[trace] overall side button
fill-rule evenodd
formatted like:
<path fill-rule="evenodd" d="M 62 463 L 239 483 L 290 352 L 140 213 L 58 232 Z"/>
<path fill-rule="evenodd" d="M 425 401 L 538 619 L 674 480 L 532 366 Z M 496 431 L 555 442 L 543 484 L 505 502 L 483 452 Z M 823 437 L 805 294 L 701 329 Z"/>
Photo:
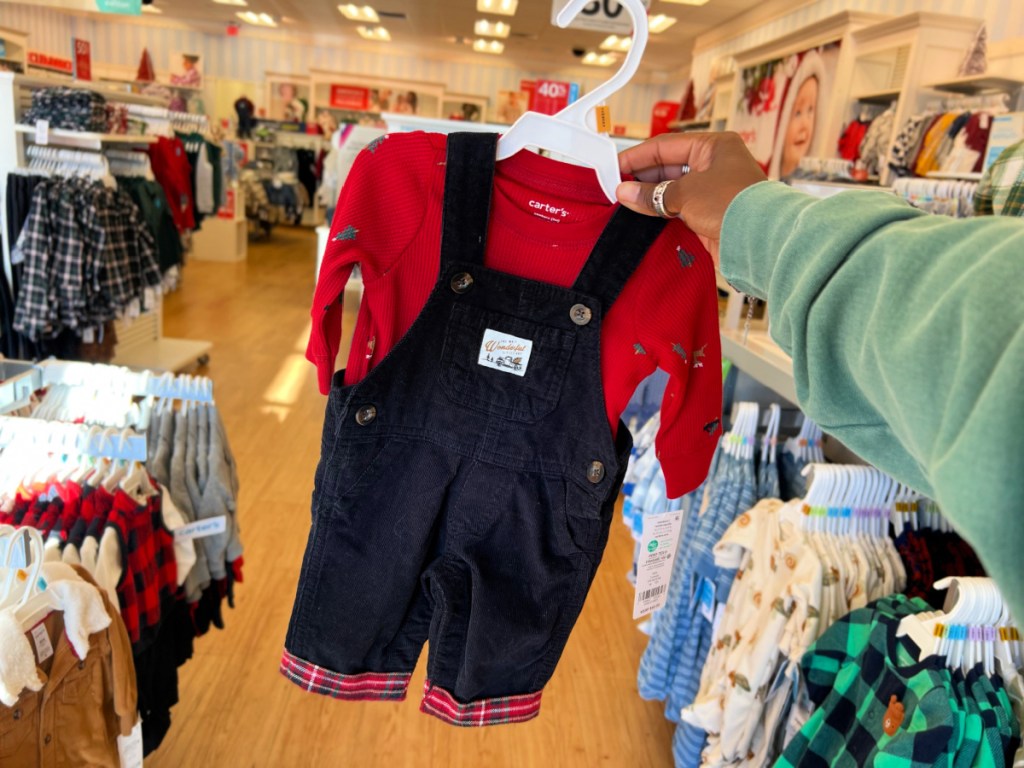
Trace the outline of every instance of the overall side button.
<path fill-rule="evenodd" d="M 363 426 L 367 426 L 377 418 L 377 408 L 372 405 L 364 405 L 358 409 L 355 415 L 355 420 L 358 425 Z"/>

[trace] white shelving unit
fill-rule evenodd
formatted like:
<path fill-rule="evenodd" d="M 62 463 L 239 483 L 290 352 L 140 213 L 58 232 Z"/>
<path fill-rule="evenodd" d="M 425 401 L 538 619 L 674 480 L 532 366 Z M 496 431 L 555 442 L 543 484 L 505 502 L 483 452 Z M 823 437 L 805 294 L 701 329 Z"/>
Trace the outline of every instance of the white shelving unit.
<path fill-rule="evenodd" d="M 743 329 L 734 330 L 723 329 L 721 333 L 722 355 L 733 362 L 740 370 L 771 389 L 792 403 L 798 402 L 793 372 L 792 360 L 771 340 L 766 331 L 751 329 L 745 343 Z"/>
<path fill-rule="evenodd" d="M 24 91 L 34 88 L 60 86 L 101 92 L 111 100 L 159 107 L 159 100 L 125 91 L 98 83 L 20 75 L 0 71 L 0 190 L 6 190 L 7 177 L 12 170 L 26 167 L 25 145 L 36 141 L 36 127 L 19 123 Z M 206 360 L 212 347 L 209 341 L 171 339 L 163 336 L 163 301 L 158 301 L 155 308 L 132 320 L 117 321 L 118 345 L 114 360 L 115 364 L 161 371 L 179 371 Z M 46 144 L 50 146 L 95 151 L 111 146 L 145 146 L 158 140 L 153 136 L 88 133 L 52 129 L 47 132 Z M 4 236 L 2 253 L 5 279 L 11 282 L 10 244 Z M 7 232 L 6 206 L 0 206 L 0 231 Z"/>
<path fill-rule="evenodd" d="M 46 145 L 69 148 L 99 151 L 105 146 L 125 145 L 136 146 L 150 144 L 157 142 L 157 137 L 138 135 L 106 134 L 72 131 L 61 129 L 50 129 L 47 133 Z M 31 125 L 17 124 L 14 129 L 17 133 L 35 136 L 37 132 L 36 127 Z"/>
<path fill-rule="evenodd" d="M 924 87 L 937 91 L 967 95 L 975 95 L 989 93 L 1002 93 L 1016 91 L 1024 86 L 1024 80 L 996 75 L 984 74 L 958 78 L 941 82 L 932 83 Z"/>

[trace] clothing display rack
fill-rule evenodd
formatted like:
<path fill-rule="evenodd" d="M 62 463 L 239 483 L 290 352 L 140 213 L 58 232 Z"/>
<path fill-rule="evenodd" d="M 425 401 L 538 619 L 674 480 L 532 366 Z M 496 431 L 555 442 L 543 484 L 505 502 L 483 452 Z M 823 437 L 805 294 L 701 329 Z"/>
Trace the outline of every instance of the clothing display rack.
<path fill-rule="evenodd" d="M 242 580 L 242 551 L 237 522 L 237 475 L 229 444 L 213 400 L 211 380 L 50 359 L 37 365 L 12 363 L 10 385 L 0 392 L 0 411 L 20 414 L 0 417 L 0 579 L 0 626 L 16 566 L 40 574 L 41 593 L 59 579 L 73 578 L 68 566 L 104 596 L 117 613 L 116 632 L 124 638 L 124 657 L 117 662 L 127 671 L 117 700 L 127 700 L 118 729 L 96 728 L 93 749 L 118 751 L 118 744 L 104 741 L 133 732 L 139 753 L 156 750 L 170 727 L 170 709 L 177 701 L 177 669 L 193 655 L 193 641 L 214 626 L 223 629 L 222 602 L 233 605 L 234 583 Z M 0 722 L 6 730 L 41 729 L 18 742 L 14 763 L 55 736 L 72 765 L 91 753 L 70 732 L 46 735 L 37 719 L 21 724 L 19 713 L 39 707 L 37 696 L 53 697 L 52 685 L 16 680 L 2 668 L 0 686 L 7 709 L 0 708 Z M 99 684 L 92 684 L 93 695 L 73 699 L 89 709 L 80 718 L 87 722 L 110 705 L 111 692 Z M 15 558 L 22 533 L 37 545 L 21 547 L 21 561 Z M 49 600 L 50 611 L 62 609 L 60 603 Z"/>
<path fill-rule="evenodd" d="M 101 153 L 113 147 L 146 147 L 157 140 L 156 135 L 102 134 L 60 130 L 47 130 L 19 123 L 19 116 L 31 91 L 37 88 L 60 87 L 103 92 L 112 99 L 149 110 L 159 109 L 157 101 L 149 97 L 106 88 L 98 84 L 17 75 L 0 71 L 0 186 L 6 187 L 8 175 L 28 166 L 28 158 L 43 145 L 52 148 L 89 150 Z M 170 338 L 163 336 L 163 307 L 161 298 L 156 295 L 152 308 L 131 321 L 117 320 L 118 346 L 114 361 L 119 364 L 165 371 L 177 371 L 207 360 L 211 346 L 209 342 Z M 14 245 L 5 235 L 3 239 L 4 272 L 9 286 L 13 287 L 11 267 L 11 252 Z M 0 211 L 0 224 L 5 234 L 8 230 L 7 211 L 5 205 Z M 172 114 L 162 110 L 170 123 Z M 123 161 L 124 155 L 119 152 L 117 156 Z"/>
<path fill-rule="evenodd" d="M 662 595 L 663 606 L 639 627 L 651 638 L 639 666 L 638 685 L 642 698 L 664 700 L 666 717 L 677 725 L 672 749 L 676 768 L 741 765 L 801 766 L 803 760 L 853 752 L 863 755 L 864 765 L 882 741 L 888 695 L 875 699 L 877 690 L 891 691 L 907 711 L 931 691 L 947 691 L 946 710 L 931 713 L 934 723 L 921 723 L 921 738 L 938 755 L 989 750 L 977 765 L 1000 765 L 1024 758 L 1020 737 L 1024 713 L 1024 662 L 1019 631 L 971 547 L 954 533 L 936 505 L 870 466 L 822 463 L 821 432 L 809 419 L 782 445 L 778 405 L 761 412 L 756 402 L 736 406 L 731 432 L 724 434 L 705 485 L 686 497 L 669 501 L 653 441 L 659 425 L 659 414 L 638 430 L 624 489 L 623 519 L 637 543 L 634 567 L 638 606 Z M 999 727 L 987 720 L 981 739 L 945 742 L 941 723 L 975 709 L 978 690 L 957 688 L 960 677 L 980 675 L 1001 695 Z M 652 587 L 636 567 L 650 549 L 648 531 L 666 531 L 663 522 L 674 517 L 680 533 L 670 579 Z M 896 669 L 933 659 L 927 676 L 908 680 L 878 672 L 879 655 Z M 852 626 L 870 635 L 862 645 L 851 645 Z M 855 669 L 858 683 L 834 687 L 838 670 L 847 682 Z M 837 652 L 845 652 L 841 669 L 836 663 Z M 947 601 L 942 590 L 955 587 Z M 945 612 L 930 609 L 946 602 Z"/>

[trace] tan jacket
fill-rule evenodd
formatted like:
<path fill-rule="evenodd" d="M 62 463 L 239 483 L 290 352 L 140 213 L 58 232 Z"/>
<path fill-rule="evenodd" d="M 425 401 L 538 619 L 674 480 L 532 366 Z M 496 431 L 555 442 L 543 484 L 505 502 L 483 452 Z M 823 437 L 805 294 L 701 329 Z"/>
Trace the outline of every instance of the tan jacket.
<path fill-rule="evenodd" d="M 37 666 L 45 686 L 38 692 L 24 690 L 13 708 L 0 705 L 0 765 L 4 768 L 120 768 L 117 735 L 128 735 L 137 720 L 137 687 L 130 642 L 118 611 L 110 602 L 103 590 L 99 590 L 105 608 L 112 621 L 108 628 L 89 636 L 89 652 L 84 660 L 78 659 L 64 632 L 64 613 L 53 612 L 43 621 L 53 648 L 53 655 Z M 86 581 L 95 586 L 95 582 L 85 570 L 76 566 L 75 571 Z"/>

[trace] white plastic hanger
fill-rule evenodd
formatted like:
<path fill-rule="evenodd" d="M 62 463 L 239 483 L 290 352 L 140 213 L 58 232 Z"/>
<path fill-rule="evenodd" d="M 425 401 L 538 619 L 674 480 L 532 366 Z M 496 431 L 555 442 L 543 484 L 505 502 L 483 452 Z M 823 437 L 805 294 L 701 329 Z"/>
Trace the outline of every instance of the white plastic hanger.
<path fill-rule="evenodd" d="M 553 116 L 532 112 L 525 112 L 498 141 L 497 160 L 503 160 L 530 146 L 543 148 L 570 158 L 595 170 L 601 187 L 611 203 L 616 202 L 616 189 L 621 180 L 616 144 L 608 137 L 596 132 L 596 119 L 592 114 L 593 109 L 601 104 L 610 96 L 624 87 L 637 71 L 648 40 L 648 27 L 646 10 L 639 0 L 618 0 L 633 21 L 634 32 L 632 44 L 621 67 L 613 77 Z M 566 28 L 588 3 L 588 0 L 570 0 L 555 18 L 559 27 Z"/>

